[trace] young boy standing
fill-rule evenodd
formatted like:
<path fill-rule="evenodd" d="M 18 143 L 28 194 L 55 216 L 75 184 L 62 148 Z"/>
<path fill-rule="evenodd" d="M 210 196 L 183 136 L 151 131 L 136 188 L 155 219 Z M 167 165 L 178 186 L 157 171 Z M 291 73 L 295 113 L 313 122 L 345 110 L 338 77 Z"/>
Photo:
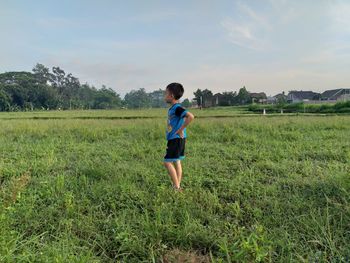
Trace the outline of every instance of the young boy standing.
<path fill-rule="evenodd" d="M 181 161 L 185 158 L 184 154 L 186 138 L 187 137 L 186 130 L 187 125 L 194 119 L 194 115 L 183 108 L 179 102 L 179 100 L 182 96 L 184 92 L 184 89 L 182 85 L 178 83 L 171 83 L 166 87 L 165 96 L 165 101 L 171 105 L 168 111 L 167 134 L 166 132 L 167 143 L 167 147 L 166 154 L 164 158 L 164 166 L 166 167 L 173 184 L 173 187 L 177 190 L 181 190 L 180 186 L 182 177 L 182 170 Z"/>

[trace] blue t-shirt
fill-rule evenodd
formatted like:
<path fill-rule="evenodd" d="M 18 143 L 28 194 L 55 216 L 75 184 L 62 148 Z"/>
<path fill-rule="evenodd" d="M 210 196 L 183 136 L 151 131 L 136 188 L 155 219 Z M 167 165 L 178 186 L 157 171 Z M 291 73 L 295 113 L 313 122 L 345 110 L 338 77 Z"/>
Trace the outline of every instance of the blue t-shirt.
<path fill-rule="evenodd" d="M 167 140 L 169 140 L 177 138 L 182 138 L 177 134 L 175 134 L 178 129 L 183 125 L 184 121 L 184 117 L 186 116 L 187 110 L 182 107 L 180 103 L 176 103 L 171 106 L 168 111 L 167 129 L 166 136 Z M 186 132 L 186 128 L 183 130 L 184 134 L 184 138 L 188 137 L 187 136 Z"/>

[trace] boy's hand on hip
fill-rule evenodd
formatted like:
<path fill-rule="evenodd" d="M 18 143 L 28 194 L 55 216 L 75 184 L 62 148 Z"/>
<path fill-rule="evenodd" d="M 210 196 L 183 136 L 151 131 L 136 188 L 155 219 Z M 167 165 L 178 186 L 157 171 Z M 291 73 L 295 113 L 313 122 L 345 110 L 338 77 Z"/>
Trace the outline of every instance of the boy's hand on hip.
<path fill-rule="evenodd" d="M 178 131 L 174 134 L 178 134 L 181 138 L 184 138 L 184 133 L 183 129 L 178 129 L 180 130 L 176 130 Z"/>

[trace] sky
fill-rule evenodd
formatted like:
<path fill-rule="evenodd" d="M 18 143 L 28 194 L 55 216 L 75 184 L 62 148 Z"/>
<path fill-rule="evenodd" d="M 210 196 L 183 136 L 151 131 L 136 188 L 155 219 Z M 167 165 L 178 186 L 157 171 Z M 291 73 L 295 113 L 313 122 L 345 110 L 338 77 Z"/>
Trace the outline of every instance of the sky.
<path fill-rule="evenodd" d="M 350 86 L 350 0 L 248 0 L 244 1 L 232 0 L 143 1 L 93 0 L 63 0 L 59 1 L 45 0 L 28 1 L 24 0 L 0 0 L 0 72 L 17 71 L 30 71 L 36 63 L 41 63 L 50 68 L 57 66 L 79 78 L 82 84 L 86 82 L 98 88 L 104 85 L 113 89 L 123 96 L 129 91 L 141 88 L 151 91 L 166 87 L 170 82 L 181 82 L 185 89 L 184 97 L 192 98 L 196 89 L 211 89 L 213 93 L 227 91 L 237 91 L 244 85 L 250 92 L 264 92 L 268 95 L 274 95 L 282 91 L 305 90 L 321 91 Z"/>

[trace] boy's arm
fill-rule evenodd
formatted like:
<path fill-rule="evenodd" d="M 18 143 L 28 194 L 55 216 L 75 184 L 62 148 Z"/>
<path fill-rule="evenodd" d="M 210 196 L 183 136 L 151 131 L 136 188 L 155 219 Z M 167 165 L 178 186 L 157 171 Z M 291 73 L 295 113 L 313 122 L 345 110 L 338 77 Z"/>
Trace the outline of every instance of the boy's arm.
<path fill-rule="evenodd" d="M 193 121 L 194 117 L 194 115 L 192 113 L 188 112 L 186 112 L 184 124 L 182 125 L 176 133 L 177 135 L 178 133 L 180 137 L 183 138 L 184 136 L 183 130 Z"/>

